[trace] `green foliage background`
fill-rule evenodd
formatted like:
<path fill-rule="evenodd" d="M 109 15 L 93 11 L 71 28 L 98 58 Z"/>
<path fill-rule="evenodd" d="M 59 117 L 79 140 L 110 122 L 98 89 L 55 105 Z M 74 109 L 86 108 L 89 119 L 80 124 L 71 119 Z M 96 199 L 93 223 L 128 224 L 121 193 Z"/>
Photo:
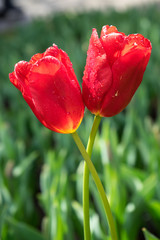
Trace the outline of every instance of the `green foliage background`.
<path fill-rule="evenodd" d="M 89 39 L 93 27 L 97 28 L 99 34 L 103 25 L 115 25 L 118 30 L 127 34 L 139 32 L 151 40 L 153 49 L 150 61 L 144 76 L 143 82 L 128 107 L 121 114 L 109 119 L 103 119 L 94 147 L 92 159 L 100 176 L 106 190 L 117 225 L 118 233 L 121 240 L 139 240 L 144 239 L 142 231 L 144 227 L 160 238 L 160 109 L 159 105 L 160 77 L 160 8 L 154 6 L 141 9 L 133 9 L 119 13 L 111 10 L 78 14 L 68 13 L 51 16 L 44 20 L 40 19 L 21 27 L 0 34 L 0 240 L 7 240 L 74 240 L 83 239 L 82 190 L 83 161 L 70 135 L 64 135 L 53 133 L 41 125 L 35 117 L 23 99 L 20 93 L 9 81 L 8 74 L 13 71 L 15 63 L 23 59 L 28 61 L 32 55 L 38 52 L 42 52 L 54 43 L 67 52 L 72 62 L 79 81 L 82 79 Z M 104 211 L 97 191 L 91 177 L 90 182 L 90 207 L 91 223 L 93 240 L 101 239 L 110 240 Z M 94 117 L 86 110 L 85 117 L 78 131 L 85 144 L 87 140 Z M 145 239 L 156 239 L 145 230 Z"/>

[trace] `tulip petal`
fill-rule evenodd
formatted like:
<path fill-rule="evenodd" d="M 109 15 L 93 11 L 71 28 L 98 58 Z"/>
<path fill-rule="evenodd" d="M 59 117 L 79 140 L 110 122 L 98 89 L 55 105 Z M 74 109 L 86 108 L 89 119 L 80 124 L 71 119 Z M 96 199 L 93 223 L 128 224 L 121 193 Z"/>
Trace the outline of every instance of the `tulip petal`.
<path fill-rule="evenodd" d="M 89 110 L 96 114 L 98 114 L 102 100 L 112 84 L 112 74 L 111 69 L 108 63 L 107 57 L 101 42 L 98 37 L 98 35 L 96 29 L 93 29 L 87 54 L 87 59 L 84 73 L 83 82 L 82 87 L 83 85 L 83 95 L 85 103 Z"/>
<path fill-rule="evenodd" d="M 122 33 L 118 32 L 117 28 L 113 26 L 110 27 L 107 25 L 102 27 L 101 35 L 100 39 L 107 55 L 108 61 L 111 67 L 116 60 L 117 59 L 121 56 L 121 52 L 123 49 L 125 45 L 125 37 L 124 33 Z"/>
<path fill-rule="evenodd" d="M 72 64 L 67 54 L 62 50 L 58 48 L 56 44 L 53 44 L 53 46 L 48 48 L 48 49 L 45 51 L 44 56 L 52 56 L 56 58 L 61 62 L 62 62 L 66 69 L 70 79 L 76 79 L 76 76 L 73 69 Z M 79 86 L 79 85 L 78 81 L 75 81 L 75 85 L 76 84 L 78 88 Z"/>
<path fill-rule="evenodd" d="M 27 73 L 28 75 L 27 65 L 28 67 L 28 62 L 22 61 L 15 65 L 15 71 L 9 74 L 9 76 L 10 80 L 15 87 L 21 91 L 24 98 L 33 111 L 36 112 L 35 109 L 35 107 L 33 103 L 29 88 L 28 89 L 28 84 L 26 85 L 27 80 L 26 75 Z M 38 113 L 35 113 L 35 114 L 37 117 L 38 119 Z M 24 68 L 24 72 L 23 74 L 23 70 Z"/>
<path fill-rule="evenodd" d="M 73 80 L 73 82 L 75 78 L 76 80 L 76 76 L 73 69 L 72 64 L 67 54 L 63 50 L 59 49 L 57 45 L 55 44 L 53 44 L 53 46 L 48 48 L 44 53 L 44 56 L 52 56 L 56 58 L 61 62 L 62 62 L 65 67 L 67 70 L 67 71 L 69 78 Z M 79 89 L 80 87 L 78 81 L 75 81 L 75 85 L 76 84 Z"/>
<path fill-rule="evenodd" d="M 110 117 L 115 115 L 122 111 L 128 104 L 132 98 L 135 92 L 139 86 L 142 80 L 143 76 L 145 70 L 150 57 L 150 50 L 148 50 L 142 51 L 141 49 L 137 49 L 128 53 L 118 59 L 113 65 L 112 69 L 113 75 L 113 82 L 117 82 L 117 87 L 118 88 L 114 89 L 114 94 L 112 91 L 112 95 L 111 97 L 110 93 L 105 97 L 101 110 L 101 115 L 106 117 Z"/>
<path fill-rule="evenodd" d="M 16 76 L 15 73 L 16 72 L 13 72 L 9 74 L 9 77 L 11 82 L 15 87 L 21 91 L 23 91 L 23 87 L 22 86 L 19 82 L 19 81 Z"/>
<path fill-rule="evenodd" d="M 124 56 L 126 54 L 132 52 L 130 51 L 135 51 L 137 49 L 141 49 L 145 55 L 145 51 L 147 54 L 147 50 L 151 51 L 151 44 L 149 40 L 145 38 L 144 37 L 143 35 L 139 34 L 131 34 L 125 37 L 125 45 L 121 53 L 121 56 Z"/>
<path fill-rule="evenodd" d="M 31 65 L 27 62 L 25 61 L 21 61 L 19 62 L 15 65 L 15 67 L 14 72 L 10 74 L 9 73 L 10 80 L 16 88 L 18 88 L 22 93 L 24 92 L 24 88 L 26 88 L 27 83 L 28 79 L 27 81 L 28 74 L 30 70 Z"/>
<path fill-rule="evenodd" d="M 34 64 L 35 63 L 42 58 L 44 54 L 42 53 L 38 53 L 34 55 L 33 55 L 29 62 L 30 64 Z"/>
<path fill-rule="evenodd" d="M 57 58 L 59 61 L 61 57 L 60 58 L 59 50 L 58 46 L 56 44 L 52 44 L 54 45 L 52 46 L 47 49 L 46 50 L 44 53 L 44 57 L 49 56 L 51 56 Z"/>
<path fill-rule="evenodd" d="M 75 84 L 75 79 L 72 81 L 69 79 L 67 71 L 64 65 L 57 59 L 50 56 L 48 56 L 43 58 L 36 62 L 32 67 L 30 71 L 29 78 L 29 88 L 32 98 L 34 105 L 34 109 L 31 107 L 33 111 L 38 112 L 39 116 L 37 116 L 40 121 L 48 128 L 54 131 L 65 133 L 70 133 L 75 131 L 78 127 L 83 117 L 84 106 L 82 101 L 80 89 Z"/>

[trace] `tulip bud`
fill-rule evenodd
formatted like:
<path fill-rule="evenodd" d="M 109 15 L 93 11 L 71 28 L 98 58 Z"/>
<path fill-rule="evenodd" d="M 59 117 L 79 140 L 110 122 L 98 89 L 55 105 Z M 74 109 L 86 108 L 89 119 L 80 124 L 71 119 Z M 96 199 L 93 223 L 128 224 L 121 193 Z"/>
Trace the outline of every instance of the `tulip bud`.
<path fill-rule="evenodd" d="M 15 66 L 14 72 L 9 74 L 10 81 L 21 91 L 24 98 L 36 116 L 43 125 L 51 130 L 61 133 L 71 133 L 75 131 L 79 126 L 82 120 L 84 113 L 84 106 L 81 93 L 81 90 L 72 66 L 72 64 L 67 54 L 55 45 L 49 48 L 43 53 L 34 55 L 29 62 L 23 61 L 18 62 Z"/>
<path fill-rule="evenodd" d="M 123 33 L 119 32 L 116 27 L 107 25 L 102 28 L 101 35 L 99 39 L 96 29 L 93 30 L 90 40 L 85 69 L 83 78 L 82 89 L 83 98 L 84 102 L 87 107 L 93 114 L 102 116 L 107 117 L 111 117 L 119 113 L 128 105 L 141 82 L 147 65 L 150 57 L 152 47 L 150 41 L 142 36 L 141 34 L 132 34 L 127 36 Z"/>

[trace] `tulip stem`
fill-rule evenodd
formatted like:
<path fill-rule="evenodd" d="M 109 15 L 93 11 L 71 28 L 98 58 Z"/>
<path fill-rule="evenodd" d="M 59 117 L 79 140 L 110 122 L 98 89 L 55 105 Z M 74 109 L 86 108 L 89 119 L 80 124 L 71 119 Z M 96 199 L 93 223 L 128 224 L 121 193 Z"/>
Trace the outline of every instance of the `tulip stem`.
<path fill-rule="evenodd" d="M 84 240 L 91 240 L 90 226 L 89 213 L 89 170 L 87 165 L 85 161 L 84 160 L 84 164 L 83 181 L 83 215 L 84 223 L 83 221 L 84 229 Z"/>
<path fill-rule="evenodd" d="M 73 132 L 75 133 L 72 133 L 73 138 L 77 146 L 83 157 L 86 162 L 90 172 L 91 172 L 93 179 L 96 185 L 102 200 L 104 207 L 107 219 L 108 219 L 109 229 L 110 227 L 111 236 L 112 240 L 118 240 L 116 229 L 114 221 L 110 207 L 107 197 L 102 184 L 95 168 L 87 152 L 86 151 L 84 146 L 77 132 Z M 94 140 L 92 144 L 91 145 L 91 149 L 93 146 Z"/>
<path fill-rule="evenodd" d="M 91 238 L 90 228 L 89 215 L 89 170 L 86 161 L 84 161 L 84 165 L 83 182 L 83 206 L 84 224 L 84 239 L 86 240 L 90 240 Z M 94 142 L 95 138 L 98 129 L 99 123 L 100 125 L 101 117 L 99 116 L 95 116 L 93 125 L 91 131 L 88 141 L 86 152 L 87 152 L 90 158 L 91 158 L 93 147 Z"/>

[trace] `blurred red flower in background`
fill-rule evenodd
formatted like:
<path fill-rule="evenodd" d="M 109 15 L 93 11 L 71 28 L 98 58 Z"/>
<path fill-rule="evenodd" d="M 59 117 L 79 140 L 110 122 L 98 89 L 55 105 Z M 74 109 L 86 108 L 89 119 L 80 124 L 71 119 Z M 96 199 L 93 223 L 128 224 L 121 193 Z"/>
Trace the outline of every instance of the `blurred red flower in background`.
<path fill-rule="evenodd" d="M 15 66 L 14 72 L 9 74 L 10 80 L 22 93 L 23 96 L 35 115 L 44 126 L 54 131 L 61 133 L 71 133 L 75 131 L 79 126 L 82 120 L 84 113 L 84 106 L 81 93 L 81 90 L 72 66 L 72 64 L 67 54 L 55 45 L 51 46 L 53 47 L 48 48 L 45 52 L 41 54 L 39 53 L 33 56 L 29 62 L 23 61 L 18 62 Z"/>
<path fill-rule="evenodd" d="M 95 28 L 93 31 L 90 39 L 89 48 L 87 54 L 87 59 L 84 74 L 82 86 L 82 91 L 83 97 L 85 104 L 90 111 L 96 115 L 98 115 L 106 117 L 110 117 L 115 115 L 122 111 L 128 104 L 132 98 L 136 90 L 139 86 L 142 80 L 144 72 L 148 63 L 150 56 L 152 47 L 150 41 L 142 36 L 141 34 L 132 34 L 127 36 L 123 33 L 119 32 L 116 27 L 107 25 L 102 28 L 100 39 Z"/>

